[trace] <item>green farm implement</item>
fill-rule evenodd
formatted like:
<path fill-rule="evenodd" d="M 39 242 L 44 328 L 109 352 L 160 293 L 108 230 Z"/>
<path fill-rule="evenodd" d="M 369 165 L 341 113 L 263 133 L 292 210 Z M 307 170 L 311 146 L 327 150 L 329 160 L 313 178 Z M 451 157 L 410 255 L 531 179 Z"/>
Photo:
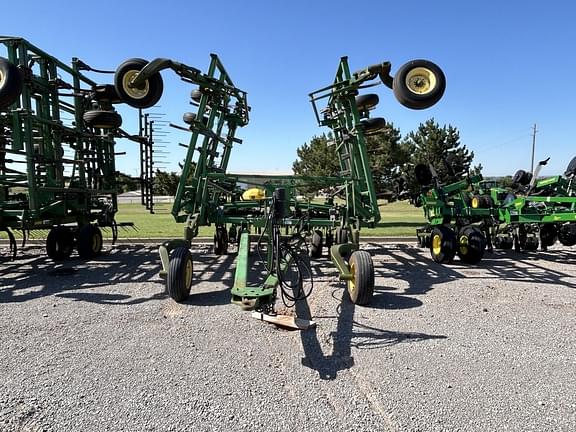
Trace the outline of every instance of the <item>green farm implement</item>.
<path fill-rule="evenodd" d="M 513 188 L 509 190 L 494 187 L 491 192 L 498 210 L 498 218 L 499 224 L 494 227 L 495 245 L 507 248 L 513 247 L 517 251 L 537 251 L 539 244 L 544 251 L 558 240 L 564 245 L 571 246 L 576 245 L 576 194 L 574 190 L 574 177 L 576 173 L 576 157 L 570 163 L 564 175 L 538 180 L 538 174 L 547 161 L 541 161 L 537 166 L 534 173 L 528 173 L 522 170 L 517 171 L 513 177 Z"/>
<path fill-rule="evenodd" d="M 95 71 L 76 57 L 67 65 L 21 38 L 0 37 L 0 46 L 5 49 L 6 55 L 0 58 L 0 231 L 7 232 L 13 257 L 16 253 L 15 229 L 21 231 L 24 244 L 31 230 L 48 230 L 46 248 L 48 256 L 55 260 L 67 259 L 76 247 L 81 258 L 92 258 L 100 253 L 102 246 L 102 227 L 111 228 L 114 240 L 117 235 L 116 213 L 118 189 L 115 162 L 115 138 L 122 137 L 131 138 L 144 146 L 150 144 L 144 136 L 131 137 L 120 129 L 123 120 L 112 105 L 120 102 L 113 85 L 101 85 L 86 76 L 85 71 Z"/>
<path fill-rule="evenodd" d="M 497 248 L 519 251 L 536 251 L 540 245 L 544 251 L 558 240 L 563 244 L 569 246 L 576 244 L 576 195 L 573 190 L 576 162 L 576 157 L 570 164 L 564 175 L 538 180 L 538 174 L 547 161 L 541 161 L 532 174 L 520 169 L 513 175 L 513 188 L 502 188 L 491 182 L 482 180 L 481 176 L 469 176 L 462 180 L 445 186 L 435 181 L 435 187 L 424 189 L 418 200 L 428 221 L 427 225 L 417 230 L 419 246 L 430 248 L 432 258 L 438 263 L 449 263 L 457 253 L 463 262 L 472 263 L 480 261 L 487 246 L 491 251 L 492 245 Z M 421 184 L 428 185 L 434 180 L 433 169 L 423 165 L 416 167 L 416 174 Z"/>
<path fill-rule="evenodd" d="M 475 263 L 481 260 L 487 247 L 491 250 L 491 235 L 490 228 L 493 224 L 493 218 L 494 212 L 492 200 L 482 189 L 478 190 L 477 185 L 484 184 L 481 175 L 472 176 L 468 175 L 460 181 L 446 185 L 440 183 L 433 167 L 422 164 L 415 167 L 416 178 L 422 187 L 422 192 L 417 198 L 417 204 L 421 205 L 428 223 L 417 230 L 418 244 L 422 247 L 429 247 L 434 262 L 447 263 L 452 261 L 457 254 L 464 263 Z"/>
<path fill-rule="evenodd" d="M 374 288 L 374 268 L 370 253 L 359 250 L 360 227 L 373 226 L 380 218 L 364 135 L 379 132 L 386 124 L 383 118 L 371 118 L 370 113 L 379 102 L 376 94 L 359 94 L 361 89 L 383 84 L 392 89 L 399 102 L 412 109 L 423 109 L 435 104 L 445 91 L 445 77 L 435 64 L 422 60 L 413 61 L 401 67 L 395 77 L 390 76 L 391 65 L 387 61 L 351 74 L 346 57 L 342 58 L 333 83 L 309 95 L 318 124 L 331 128 L 340 164 L 340 174 L 336 177 L 277 176 L 241 175 L 227 172 L 232 147 L 243 142 L 235 136 L 238 129 L 248 124 L 250 110 L 245 92 L 236 87 L 217 56 L 213 55 L 207 72 L 167 59 L 149 61 L 129 60 L 119 67 L 114 81 L 122 100 L 135 107 L 146 107 L 158 100 L 162 92 L 161 69 L 171 69 L 185 81 L 195 86 L 189 102 L 198 109 L 183 115 L 183 125 L 171 125 L 191 134 L 172 210 L 175 221 L 184 224 L 184 238 L 165 242 L 159 250 L 168 293 L 175 301 L 184 301 L 189 295 L 193 281 L 193 261 L 190 249 L 192 239 L 197 235 L 199 226 L 214 225 L 214 254 L 226 254 L 230 243 L 236 243 L 238 248 L 234 285 L 231 291 L 232 301 L 247 309 L 272 310 L 279 288 L 286 304 L 306 297 L 312 289 L 311 272 L 307 257 L 319 258 L 326 246 L 342 280 L 346 281 L 351 300 L 358 304 L 369 304 Z M 249 251 L 256 250 L 265 271 L 260 283 L 249 281 Z M 302 190 L 329 188 L 337 191 L 322 202 L 300 199 Z"/>

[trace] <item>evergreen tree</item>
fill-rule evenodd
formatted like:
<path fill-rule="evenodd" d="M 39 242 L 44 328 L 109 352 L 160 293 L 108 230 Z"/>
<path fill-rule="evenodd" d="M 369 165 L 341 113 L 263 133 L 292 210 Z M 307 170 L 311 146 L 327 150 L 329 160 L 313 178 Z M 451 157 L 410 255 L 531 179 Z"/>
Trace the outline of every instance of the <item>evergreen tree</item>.
<path fill-rule="evenodd" d="M 298 158 L 293 164 L 293 171 L 296 175 L 317 176 L 337 176 L 340 169 L 335 145 L 330 145 L 331 136 L 326 136 L 324 133 L 321 137 L 315 136 L 311 139 L 310 144 L 306 143 L 297 149 L 297 154 Z"/>
<path fill-rule="evenodd" d="M 177 173 L 173 172 L 168 173 L 157 169 L 154 175 L 154 181 L 153 190 L 155 195 L 160 195 L 175 196 L 180 177 Z"/>
<path fill-rule="evenodd" d="M 399 129 L 395 128 L 392 123 L 387 123 L 386 128 L 380 133 L 366 137 L 367 152 L 370 159 L 371 170 L 377 195 L 385 197 L 388 199 L 395 199 L 401 190 L 401 172 L 399 167 L 404 166 L 410 159 L 410 146 L 401 141 L 401 135 Z"/>
<path fill-rule="evenodd" d="M 482 166 L 480 165 L 470 168 L 475 154 L 468 150 L 466 146 L 461 144 L 458 129 L 450 125 L 441 127 L 432 118 L 423 123 L 419 125 L 418 129 L 408 134 L 404 141 L 412 156 L 406 172 L 409 188 L 412 193 L 416 193 L 420 190 L 421 186 L 417 184 L 414 174 L 414 167 L 418 164 L 431 165 L 437 173 L 439 182 L 443 184 L 448 184 L 459 180 L 467 173 L 480 173 Z"/>

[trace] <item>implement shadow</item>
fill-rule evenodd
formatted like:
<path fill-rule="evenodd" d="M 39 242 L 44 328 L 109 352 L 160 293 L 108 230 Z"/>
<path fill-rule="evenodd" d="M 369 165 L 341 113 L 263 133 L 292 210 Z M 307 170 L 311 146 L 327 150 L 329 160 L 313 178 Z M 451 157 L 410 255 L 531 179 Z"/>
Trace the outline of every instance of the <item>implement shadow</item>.
<path fill-rule="evenodd" d="M 110 286 L 122 283 L 159 282 L 158 275 L 160 268 L 159 262 L 151 248 L 141 245 L 120 245 L 106 251 L 100 256 L 92 260 L 87 261 L 74 256 L 62 263 L 55 263 L 42 252 L 22 254 L 16 261 L 5 263 L 0 267 L 0 303 L 22 302 L 73 290 Z M 105 302 L 113 298 L 103 298 Z"/>
<path fill-rule="evenodd" d="M 337 301 L 334 316 L 324 316 L 315 318 L 332 319 L 336 320 L 336 329 L 329 334 L 330 341 L 327 349 L 333 348 L 331 354 L 325 354 L 320 339 L 319 329 L 315 328 L 300 332 L 301 341 L 304 352 L 302 365 L 317 371 L 321 380 L 333 380 L 337 378 L 338 372 L 353 367 L 355 363 L 351 348 L 362 349 L 374 349 L 387 347 L 406 342 L 416 342 L 431 339 L 443 339 L 447 336 L 429 335 L 422 333 L 388 331 L 359 323 L 354 317 L 357 308 L 363 308 L 352 303 L 346 289 L 337 288 L 332 290 L 331 297 Z M 418 300 L 408 298 L 410 297 L 381 295 L 373 297 L 373 302 L 365 308 L 406 308 L 417 307 L 423 304 Z M 306 299 L 295 303 L 296 315 L 300 318 L 311 320 L 312 316 L 310 303 Z M 331 275 L 336 276 L 336 271 L 330 270 Z M 328 269 L 328 264 L 323 266 Z"/>
<path fill-rule="evenodd" d="M 464 279 L 483 279 L 488 283 L 492 281 L 528 281 L 544 285 L 576 288 L 576 284 L 573 280 L 573 274 L 565 271 L 551 269 L 545 265 L 545 261 L 564 262 L 570 262 L 570 257 L 575 256 L 568 252 L 552 251 L 547 253 L 541 252 L 530 254 L 496 250 L 492 253 L 486 252 L 483 259 L 479 263 L 473 264 L 465 264 L 456 257 L 451 264 L 439 264 L 434 262 L 429 255 L 428 250 L 405 244 L 395 245 L 367 244 L 375 261 L 375 269 L 376 277 L 397 279 L 408 283 L 408 287 L 404 290 L 404 294 L 415 295 L 424 294 L 439 284 Z"/>

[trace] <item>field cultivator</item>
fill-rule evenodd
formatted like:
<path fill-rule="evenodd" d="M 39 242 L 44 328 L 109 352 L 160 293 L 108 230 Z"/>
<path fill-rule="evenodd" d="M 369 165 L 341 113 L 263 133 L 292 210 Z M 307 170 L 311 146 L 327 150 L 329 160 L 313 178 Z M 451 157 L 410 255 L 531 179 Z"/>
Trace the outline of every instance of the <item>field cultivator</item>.
<path fill-rule="evenodd" d="M 435 187 L 430 188 L 424 187 L 417 204 L 422 205 L 428 224 L 417 230 L 418 244 L 423 247 L 429 247 L 434 261 L 441 263 L 451 262 L 456 254 L 466 263 L 480 262 L 486 248 L 490 250 L 494 247 L 502 249 L 513 249 L 517 251 L 536 251 L 540 245 L 544 251 L 558 240 L 566 246 L 576 245 L 576 195 L 574 189 L 574 177 L 576 173 L 576 157 L 570 163 L 564 175 L 538 180 L 539 171 L 549 160 L 541 161 L 532 174 L 520 169 L 512 178 L 513 187 L 503 188 L 492 182 L 482 180 L 481 176 L 468 177 L 458 182 L 444 186 L 435 181 Z M 434 177 L 433 169 L 423 165 L 416 168 L 416 174 L 421 184 L 428 185 Z"/>
<path fill-rule="evenodd" d="M 468 176 L 459 181 L 445 186 L 441 184 L 433 167 L 422 164 L 415 167 L 416 178 L 422 187 L 422 191 L 416 199 L 416 204 L 422 207 L 428 223 L 424 226 L 417 229 L 417 237 L 419 246 L 429 248 L 434 261 L 441 263 L 451 262 L 457 254 L 464 263 L 475 263 L 481 260 L 487 247 L 492 248 L 490 228 L 493 224 L 494 212 L 492 200 L 484 191 L 485 187 L 482 175 Z"/>
<path fill-rule="evenodd" d="M 76 247 L 81 258 L 91 258 L 99 254 L 102 248 L 102 226 L 111 229 L 114 241 L 117 237 L 118 225 L 115 221 L 118 188 L 116 166 L 115 139 L 120 137 L 132 139 L 144 147 L 152 144 L 146 136 L 130 136 L 120 128 L 122 119 L 113 106 L 121 101 L 113 85 L 101 85 L 86 76 L 85 71 L 98 72 L 76 57 L 67 65 L 21 38 L 0 36 L 0 47 L 5 48 L 5 55 L 0 58 L 0 231 L 6 232 L 10 242 L 11 254 L 15 258 L 17 245 L 13 230 L 22 231 L 23 245 L 32 230 L 48 230 L 46 245 L 47 256 L 55 260 L 67 259 Z"/>
<path fill-rule="evenodd" d="M 148 98 L 153 101 L 162 93 L 160 70 L 171 69 L 185 81 L 195 86 L 188 101 L 198 109 L 183 115 L 183 125 L 171 125 L 191 133 L 172 212 L 176 222 L 184 224 L 184 238 L 165 242 L 159 250 L 168 293 L 175 301 L 184 301 L 189 295 L 193 281 L 193 259 L 190 251 L 191 241 L 198 233 L 198 226 L 214 225 L 214 251 L 216 255 L 227 254 L 230 242 L 238 245 L 234 285 L 231 290 L 232 301 L 247 309 L 272 311 L 280 287 L 283 300 L 288 305 L 309 295 L 312 288 L 312 275 L 308 257 L 319 258 L 327 247 L 342 280 L 346 281 L 351 300 L 358 304 L 370 304 L 374 288 L 374 268 L 370 253 L 359 250 L 360 227 L 373 226 L 380 218 L 364 135 L 377 133 L 386 126 L 384 119 L 371 117 L 370 113 L 379 102 L 376 94 L 358 95 L 361 89 L 383 84 L 392 89 L 399 102 L 412 109 L 423 109 L 435 104 L 444 93 L 445 79 L 441 69 L 428 61 L 416 60 L 401 67 L 395 77 L 390 76 L 390 63 L 385 62 L 351 74 L 346 57 L 341 59 L 333 84 L 309 94 L 318 123 L 331 129 L 340 164 L 340 174 L 336 177 L 278 176 L 242 175 L 227 172 L 232 147 L 243 142 L 235 136 L 238 129 L 248 124 L 250 110 L 245 92 L 236 87 L 217 56 L 213 54 L 207 73 L 174 61 L 161 59 L 140 63 L 129 60 L 117 69 L 115 81 L 123 100 L 135 107 L 146 106 L 141 101 Z M 249 279 L 251 241 L 255 243 L 255 249 L 264 269 L 263 281 L 254 283 Z M 337 191 L 322 202 L 301 199 L 302 192 L 310 188 L 329 189 Z M 343 198 L 343 204 L 338 204 L 337 196 Z"/>
<path fill-rule="evenodd" d="M 498 209 L 498 220 L 499 224 L 494 227 L 495 243 L 496 247 L 513 248 L 517 251 L 536 251 L 540 245 L 543 251 L 558 241 L 567 246 L 572 246 L 576 244 L 576 194 L 574 188 L 574 177 L 576 173 L 576 157 L 570 163 L 564 175 L 538 180 L 538 174 L 548 160 L 541 161 L 532 174 L 522 170 L 518 170 L 513 177 L 513 186 L 510 190 L 495 188 L 490 192 Z"/>

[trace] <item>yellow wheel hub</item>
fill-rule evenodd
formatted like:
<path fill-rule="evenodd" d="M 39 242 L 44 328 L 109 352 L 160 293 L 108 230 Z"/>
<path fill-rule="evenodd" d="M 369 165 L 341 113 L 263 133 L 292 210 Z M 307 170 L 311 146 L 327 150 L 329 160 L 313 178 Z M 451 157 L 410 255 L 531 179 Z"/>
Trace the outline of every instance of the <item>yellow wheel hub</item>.
<path fill-rule="evenodd" d="M 406 87 L 412 92 L 416 94 L 423 95 L 429 94 L 436 88 L 437 84 L 437 80 L 435 75 L 430 69 L 422 67 L 417 67 L 408 72 L 405 79 Z"/>
<path fill-rule="evenodd" d="M 478 198 L 477 197 L 473 197 L 471 201 L 471 204 L 472 208 L 478 208 L 480 203 Z"/>
<path fill-rule="evenodd" d="M 440 235 L 437 234 L 433 236 L 432 241 L 432 250 L 434 254 L 434 255 L 438 255 L 441 253 L 442 249 L 442 243 Z"/>
<path fill-rule="evenodd" d="M 147 80 L 139 87 L 132 87 L 131 85 L 134 80 L 140 71 L 136 70 L 130 70 L 123 76 L 122 80 L 122 84 L 123 88 L 127 95 L 134 99 L 141 99 L 147 96 L 149 92 L 149 83 Z"/>
<path fill-rule="evenodd" d="M 467 255 L 468 251 L 468 247 L 469 241 L 468 237 L 463 235 L 463 236 L 460 237 L 459 242 L 460 253 L 463 255 Z"/>
<path fill-rule="evenodd" d="M 350 265 L 350 272 L 352 276 L 352 279 L 348 281 L 348 286 L 349 292 L 354 292 L 356 289 L 355 276 L 356 270 L 354 262 L 353 261 Z"/>
<path fill-rule="evenodd" d="M 185 269 L 185 286 L 186 288 L 190 286 L 191 286 L 192 282 L 193 272 L 193 266 L 192 262 L 189 258 L 186 262 Z"/>

